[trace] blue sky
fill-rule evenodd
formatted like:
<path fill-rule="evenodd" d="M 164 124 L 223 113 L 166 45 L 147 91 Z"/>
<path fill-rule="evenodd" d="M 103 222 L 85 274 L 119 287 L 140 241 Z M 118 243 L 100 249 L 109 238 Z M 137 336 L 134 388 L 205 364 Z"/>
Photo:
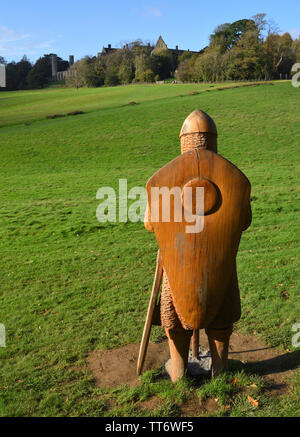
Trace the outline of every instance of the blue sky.
<path fill-rule="evenodd" d="M 71 53 L 78 59 L 86 55 L 95 55 L 110 43 L 114 47 L 118 47 L 125 43 L 139 38 L 145 41 L 155 42 L 161 33 L 169 48 L 174 48 L 177 44 L 181 49 L 199 50 L 208 44 L 209 36 L 217 25 L 227 22 L 232 22 L 242 18 L 249 18 L 255 14 L 263 12 L 278 25 L 280 32 L 289 31 L 295 39 L 300 33 L 300 0 L 285 1 L 281 0 L 253 0 L 248 2 L 232 0 L 214 1 L 152 0 L 113 1 L 89 0 L 51 0 L 46 2 L 42 0 L 2 0 L 0 8 L 0 53 L 7 61 L 19 60 L 25 53 L 32 62 L 45 53 L 56 53 L 66 60 Z"/>

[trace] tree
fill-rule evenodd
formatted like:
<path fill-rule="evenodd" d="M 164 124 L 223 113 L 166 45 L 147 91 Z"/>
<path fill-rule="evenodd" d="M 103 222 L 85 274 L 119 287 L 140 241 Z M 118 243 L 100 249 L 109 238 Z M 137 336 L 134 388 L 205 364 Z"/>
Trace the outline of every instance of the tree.
<path fill-rule="evenodd" d="M 150 67 L 154 74 L 154 76 L 158 76 L 160 80 L 163 80 L 171 77 L 173 73 L 174 69 L 174 61 L 171 53 L 166 49 L 161 49 L 152 54 L 152 55 L 149 60 L 150 62 Z"/>
<path fill-rule="evenodd" d="M 134 58 L 134 82 L 143 82 L 148 81 L 147 76 L 152 82 L 152 78 L 154 81 L 154 74 L 150 58 L 150 55 L 149 55 L 143 51 L 139 51 Z M 149 71 L 151 71 L 152 75 L 149 74 Z"/>
<path fill-rule="evenodd" d="M 121 83 L 119 75 L 119 69 L 122 59 L 122 55 L 121 51 L 117 50 L 117 51 L 111 53 L 106 59 L 106 67 L 105 82 L 104 80 L 105 85 L 110 86 L 115 86 L 120 84 Z"/>
<path fill-rule="evenodd" d="M 29 73 L 32 68 L 32 65 L 26 56 L 25 54 L 22 59 L 16 64 L 16 69 L 17 89 L 24 89 L 28 88 L 27 77 Z"/>
<path fill-rule="evenodd" d="M 231 38 L 232 38 L 230 26 L 231 26 L 231 23 L 225 23 L 218 26 L 217 27 L 212 35 L 210 35 L 210 47 L 214 46 L 212 47 L 218 48 L 221 53 L 224 53 L 231 45 Z"/>
<path fill-rule="evenodd" d="M 44 56 L 39 58 L 29 72 L 27 76 L 27 82 L 29 88 L 42 88 L 49 84 L 52 78 L 52 59 L 51 54 L 45 54 Z M 63 71 L 67 70 L 69 66 L 68 62 L 63 60 L 59 57 L 57 57 L 57 71 Z M 26 57 L 23 58 L 23 62 L 28 61 Z"/>
<path fill-rule="evenodd" d="M 155 77 L 153 72 L 150 68 L 144 71 L 142 76 L 141 77 L 141 81 L 144 82 L 151 83 L 155 81 Z"/>
<path fill-rule="evenodd" d="M 239 80 L 260 79 L 262 75 L 262 63 L 261 48 L 260 48 L 258 31 L 247 31 L 241 38 L 228 54 L 227 65 L 227 79 Z"/>
<path fill-rule="evenodd" d="M 180 61 L 180 62 L 175 74 L 176 79 L 177 79 L 183 82 L 191 82 L 193 79 L 194 71 L 193 67 L 194 67 L 191 57 L 187 57 Z"/>
<path fill-rule="evenodd" d="M 204 53 L 199 56 L 195 62 L 194 70 L 195 70 L 194 76 L 196 80 L 210 82 L 224 80 L 224 72 L 223 63 L 224 55 L 215 47 L 209 47 Z"/>
<path fill-rule="evenodd" d="M 16 64 L 15 62 L 11 62 L 6 65 L 6 90 L 16 90 L 18 85 L 17 76 Z"/>
<path fill-rule="evenodd" d="M 61 57 L 57 57 L 57 70 L 58 72 L 63 71 L 67 71 L 70 66 L 69 62 L 60 58 Z"/>
<path fill-rule="evenodd" d="M 91 75 L 94 79 L 93 80 L 93 86 L 97 87 L 102 86 L 104 85 L 105 79 L 106 69 L 106 65 L 105 61 L 103 57 L 98 57 L 95 62 L 93 71 Z"/>
<path fill-rule="evenodd" d="M 119 74 L 118 74 L 121 84 L 127 84 L 131 83 L 134 77 L 134 57 L 132 52 L 133 51 L 128 48 L 130 47 L 124 47 L 121 51 L 120 55 L 120 59 Z"/>
<path fill-rule="evenodd" d="M 210 37 L 210 46 L 212 46 L 219 49 L 222 54 L 231 49 L 240 39 L 246 31 L 255 30 L 256 28 L 255 22 L 251 19 L 243 19 L 230 23 L 225 23 L 217 27 L 214 32 Z"/>
<path fill-rule="evenodd" d="M 263 31 L 266 29 L 267 25 L 266 14 L 264 13 L 258 13 L 252 17 L 252 19 L 255 24 L 256 28 L 257 28 L 260 40 L 264 39 L 263 38 Z"/>
<path fill-rule="evenodd" d="M 292 50 L 294 54 L 295 58 L 295 62 L 298 63 L 300 62 L 300 36 L 299 38 L 294 40 L 292 44 Z"/>
<path fill-rule="evenodd" d="M 82 87 L 90 87 L 95 86 L 95 67 L 96 59 L 89 56 L 85 56 L 84 58 L 74 63 L 70 70 L 69 76 L 66 80 L 66 84 L 69 86 L 73 86 L 77 88 Z"/>
<path fill-rule="evenodd" d="M 27 77 L 28 87 L 32 89 L 45 87 L 50 81 L 52 76 L 51 59 L 50 55 L 45 55 L 39 58 L 36 62 L 33 67 L 30 71 Z"/>
<path fill-rule="evenodd" d="M 116 86 L 120 84 L 119 73 L 118 67 L 113 65 L 107 69 L 105 77 L 105 81 L 104 84 L 108 86 Z"/>
<path fill-rule="evenodd" d="M 178 59 L 178 63 L 180 63 L 186 60 L 186 59 L 190 59 L 193 55 L 193 53 L 189 51 L 185 51 L 180 55 L 179 55 Z"/>
<path fill-rule="evenodd" d="M 27 77 L 32 67 L 32 66 L 25 54 L 22 59 L 18 62 L 12 62 L 6 65 L 6 90 L 11 90 L 26 89 L 28 86 L 27 81 Z"/>
<path fill-rule="evenodd" d="M 289 74 L 292 66 L 296 60 L 296 55 L 293 49 L 293 42 L 292 38 L 288 32 L 280 36 L 279 34 L 275 33 L 270 33 L 263 44 L 264 54 L 264 70 L 266 79 L 279 78 L 283 74 Z"/>
<path fill-rule="evenodd" d="M 282 75 L 289 74 L 293 65 L 296 61 L 296 55 L 293 49 L 293 39 L 289 33 L 285 33 L 280 36 L 279 40 L 277 56 L 278 61 L 276 62 L 277 69 L 276 73 L 277 77 Z"/>

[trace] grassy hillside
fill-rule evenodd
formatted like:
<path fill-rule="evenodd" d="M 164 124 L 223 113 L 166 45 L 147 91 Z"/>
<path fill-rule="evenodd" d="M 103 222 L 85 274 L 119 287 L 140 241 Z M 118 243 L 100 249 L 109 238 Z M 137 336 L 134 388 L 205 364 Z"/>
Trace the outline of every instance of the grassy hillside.
<path fill-rule="evenodd" d="M 157 85 L 153 84 L 143 85 L 131 85 L 114 87 L 94 88 L 82 88 L 78 89 L 70 88 L 51 88 L 40 90 L 10 92 L 0 93 L 0 126 L 23 123 L 28 123 L 45 118 L 45 116 L 53 114 L 61 114 L 65 115 L 69 112 L 79 110 L 87 112 L 103 110 L 110 108 L 121 108 L 131 102 L 140 103 L 146 101 L 153 101 L 170 97 L 184 96 L 204 91 L 211 91 L 217 88 L 236 86 L 233 83 L 227 82 L 220 84 L 197 84 L 191 85 L 181 84 Z"/>
<path fill-rule="evenodd" d="M 179 154 L 179 132 L 183 121 L 194 108 L 202 109 L 213 117 L 218 128 L 220 154 L 235 163 L 248 177 L 252 184 L 253 224 L 243 235 L 238 256 L 238 269 L 242 302 L 242 318 L 235 328 L 241 332 L 256 334 L 269 345 L 290 351 L 294 360 L 300 358 L 291 343 L 293 323 L 300 322 L 299 287 L 297 269 L 299 222 L 299 194 L 296 177 L 299 170 L 300 117 L 298 111 L 299 91 L 287 82 L 219 91 L 219 85 L 152 85 L 78 90 L 64 89 L 0 93 L 0 158 L 2 165 L 0 214 L 1 264 L 0 320 L 7 328 L 7 348 L 0 348 L 0 412 L 4 415 L 83 415 L 138 414 L 132 406 L 131 392 L 123 388 L 116 394 L 123 399 L 122 410 L 112 410 L 103 398 L 104 391 L 95 388 L 92 377 L 83 367 L 87 353 L 95 349 L 112 348 L 140 340 L 153 277 L 157 246 L 154 236 L 145 230 L 142 223 L 100 224 L 96 219 L 96 191 L 103 186 L 118 187 L 119 178 L 127 178 L 129 187 L 142 186 L 157 169 Z M 268 397 L 254 415 L 286 415 L 300 413 L 299 372 L 290 393 L 278 401 Z M 54 119 L 44 119 L 48 114 L 64 114 L 74 110 L 83 110 L 85 114 Z M 239 405 L 228 410 L 226 414 L 250 414 L 242 399 Z M 168 404 L 154 414 L 173 414 L 172 406 Z M 155 329 L 152 340 L 162 338 L 163 330 Z"/>

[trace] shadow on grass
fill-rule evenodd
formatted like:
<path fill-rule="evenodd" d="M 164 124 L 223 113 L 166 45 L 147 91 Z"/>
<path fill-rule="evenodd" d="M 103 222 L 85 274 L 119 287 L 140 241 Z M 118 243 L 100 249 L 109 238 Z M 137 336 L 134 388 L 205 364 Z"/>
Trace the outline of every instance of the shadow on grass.
<path fill-rule="evenodd" d="M 243 369 L 245 371 L 249 374 L 256 374 L 260 376 L 266 376 L 277 379 L 278 374 L 295 370 L 299 368 L 300 362 L 300 349 L 292 352 L 287 353 L 274 357 L 259 361 L 255 361 L 243 362 L 239 360 L 229 359 L 229 368 L 233 370 L 239 370 Z M 263 348 L 264 350 L 269 348 Z"/>

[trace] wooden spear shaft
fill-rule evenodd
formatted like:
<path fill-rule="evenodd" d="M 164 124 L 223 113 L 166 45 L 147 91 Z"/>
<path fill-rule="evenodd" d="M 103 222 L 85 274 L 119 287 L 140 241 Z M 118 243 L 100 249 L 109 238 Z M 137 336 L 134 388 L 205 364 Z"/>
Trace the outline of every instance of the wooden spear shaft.
<path fill-rule="evenodd" d="M 150 336 L 153 317 L 155 306 L 156 305 L 161 283 L 162 279 L 163 271 L 162 260 L 161 262 L 160 252 L 158 251 L 156 263 L 156 267 L 153 284 L 150 300 L 149 302 L 147 314 L 142 337 L 139 353 L 137 365 L 137 374 L 140 375 L 142 371 L 147 351 Z"/>

